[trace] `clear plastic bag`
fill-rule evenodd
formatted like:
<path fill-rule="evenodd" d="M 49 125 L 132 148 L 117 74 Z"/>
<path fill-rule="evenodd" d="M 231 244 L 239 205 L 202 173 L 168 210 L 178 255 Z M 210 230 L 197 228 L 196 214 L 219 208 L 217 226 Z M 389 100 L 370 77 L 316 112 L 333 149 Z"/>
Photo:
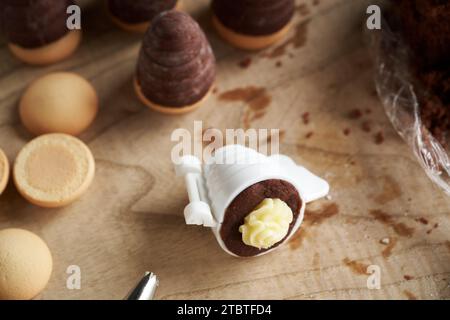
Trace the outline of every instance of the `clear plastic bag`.
<path fill-rule="evenodd" d="M 383 30 L 369 31 L 370 47 L 374 56 L 376 72 L 375 79 L 377 91 L 387 114 L 395 129 L 411 148 L 413 152 L 429 177 L 450 196 L 450 166 L 449 151 L 436 139 L 432 135 L 422 123 L 420 115 L 420 103 L 418 97 L 425 89 L 416 85 L 409 67 L 408 48 L 399 35 L 393 32 L 387 21 L 383 20 Z"/>

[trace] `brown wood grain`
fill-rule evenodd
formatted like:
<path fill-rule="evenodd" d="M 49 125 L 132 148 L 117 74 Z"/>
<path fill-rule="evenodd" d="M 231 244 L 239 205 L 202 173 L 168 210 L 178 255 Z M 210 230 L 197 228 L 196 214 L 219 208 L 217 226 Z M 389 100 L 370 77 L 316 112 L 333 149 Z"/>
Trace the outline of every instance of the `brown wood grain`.
<path fill-rule="evenodd" d="M 450 200 L 430 182 L 405 145 L 393 130 L 374 91 L 371 53 L 365 48 L 362 29 L 365 12 L 370 0 L 345 0 L 297 1 L 296 24 L 285 44 L 255 54 L 236 50 L 223 43 L 211 29 L 207 1 L 184 1 L 184 8 L 195 16 L 207 33 L 218 60 L 218 75 L 215 92 L 200 110 L 188 115 L 169 117 L 149 111 L 139 103 L 133 92 L 132 79 L 141 37 L 120 31 L 109 20 L 101 2 L 85 0 L 83 4 L 84 37 L 82 46 L 70 60 L 45 68 L 28 67 L 9 55 L 4 39 L 0 44 L 0 145 L 11 161 L 30 137 L 20 124 L 17 112 L 17 102 L 25 87 L 36 77 L 55 70 L 71 70 L 88 78 L 98 91 L 101 101 L 101 110 L 93 126 L 81 137 L 93 151 L 97 167 L 96 178 L 88 193 L 79 201 L 63 209 L 51 210 L 34 207 L 21 198 L 11 183 L 0 199 L 0 228 L 19 227 L 34 231 L 47 241 L 54 257 L 54 269 L 50 284 L 37 299 L 121 299 L 145 269 L 159 274 L 161 281 L 157 299 L 249 299 L 299 299 L 350 298 L 441 299 L 450 298 Z M 205 128 L 278 128 L 282 130 L 281 151 L 328 180 L 331 185 L 331 199 L 319 201 L 308 206 L 304 226 L 291 242 L 270 255 L 254 259 L 235 259 L 223 253 L 207 229 L 184 225 L 182 210 L 188 199 L 181 180 L 175 179 L 170 157 L 172 131 L 180 126 L 192 130 L 194 120 L 202 120 Z M 219 97 L 225 93 L 250 86 L 265 89 L 258 92 L 270 96 L 270 102 L 256 111 L 248 101 L 230 101 Z M 379 265 L 381 272 L 381 290 L 369 290 L 366 285 L 368 275 L 361 272 L 362 266 Z M 68 290 L 66 286 L 68 265 L 79 265 L 82 272 L 82 290 Z M 383 238 L 395 239 L 386 252 L 386 244 L 380 243 Z M 423 218 L 430 222 L 427 226 L 419 220 Z M 438 227 L 428 232 L 437 223 Z"/>

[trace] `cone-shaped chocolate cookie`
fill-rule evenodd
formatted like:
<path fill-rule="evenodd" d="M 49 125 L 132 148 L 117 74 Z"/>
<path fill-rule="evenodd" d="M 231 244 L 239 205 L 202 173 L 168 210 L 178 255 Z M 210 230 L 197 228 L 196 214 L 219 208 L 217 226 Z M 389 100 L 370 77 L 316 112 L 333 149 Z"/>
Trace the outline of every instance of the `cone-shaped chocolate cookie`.
<path fill-rule="evenodd" d="M 213 23 L 218 32 L 226 41 L 239 48 L 250 50 L 258 50 L 269 46 L 283 38 L 289 29 L 290 23 L 294 14 L 295 6 L 294 0 L 213 0 L 212 4 L 213 16 Z"/>
<path fill-rule="evenodd" d="M 158 111 L 165 113 L 177 114 L 191 111 L 200 105 L 201 101 L 207 96 L 213 84 L 215 77 L 215 59 L 208 40 L 198 24 L 186 13 L 173 10 L 159 14 L 152 22 L 151 26 L 145 35 L 138 61 L 135 85 L 138 96 L 146 105 Z"/>
<path fill-rule="evenodd" d="M 72 31 L 68 29 L 66 24 L 68 19 L 67 8 L 75 3 L 71 0 L 61 0 L 57 1 L 45 0 L 0 0 L 0 26 L 9 42 L 9 47 L 13 54 L 23 61 L 32 64 L 50 64 L 61 60 L 67 57 L 75 51 L 79 44 L 81 37 L 81 32 L 76 30 Z"/>
<path fill-rule="evenodd" d="M 122 28 L 127 31 L 144 33 L 147 29 L 152 19 L 162 12 L 176 8 L 179 1 L 175 0 L 132 0 L 134 1 L 126 0 L 108 0 L 108 7 L 111 15 L 114 22 Z"/>

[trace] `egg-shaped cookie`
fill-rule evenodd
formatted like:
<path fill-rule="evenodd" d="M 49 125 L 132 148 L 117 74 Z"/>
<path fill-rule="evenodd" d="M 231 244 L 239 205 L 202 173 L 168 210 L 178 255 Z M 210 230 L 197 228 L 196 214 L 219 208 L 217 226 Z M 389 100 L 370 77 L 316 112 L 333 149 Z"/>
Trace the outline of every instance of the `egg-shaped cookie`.
<path fill-rule="evenodd" d="M 22 229 L 5 229 L 0 231 L 0 300 L 28 300 L 33 298 L 41 292 L 46 286 L 51 276 L 53 263 L 51 254 L 49 249 L 45 242 L 39 237 L 33 233 Z"/>
<path fill-rule="evenodd" d="M 74 73 L 64 72 L 58 72 L 45 75 L 33 81 L 23 94 L 19 104 L 19 112 L 22 123 L 32 134 L 39 135 L 49 133 L 64 133 L 72 135 L 78 135 L 88 128 L 95 118 L 98 110 L 98 99 L 96 91 L 90 83 L 82 77 Z"/>

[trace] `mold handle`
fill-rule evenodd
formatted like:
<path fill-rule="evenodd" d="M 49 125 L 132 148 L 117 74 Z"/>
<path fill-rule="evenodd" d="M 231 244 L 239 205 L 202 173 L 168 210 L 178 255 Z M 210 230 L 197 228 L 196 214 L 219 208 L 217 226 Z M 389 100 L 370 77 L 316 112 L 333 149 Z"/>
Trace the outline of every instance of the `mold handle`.
<path fill-rule="evenodd" d="M 177 176 L 184 176 L 190 203 L 184 208 L 184 213 L 186 224 L 191 225 L 202 225 L 206 227 L 215 227 L 217 224 L 213 216 L 209 205 L 203 195 L 202 188 L 202 168 L 200 160 L 193 156 L 185 156 L 181 158 L 180 164 L 175 165 L 175 169 Z"/>

